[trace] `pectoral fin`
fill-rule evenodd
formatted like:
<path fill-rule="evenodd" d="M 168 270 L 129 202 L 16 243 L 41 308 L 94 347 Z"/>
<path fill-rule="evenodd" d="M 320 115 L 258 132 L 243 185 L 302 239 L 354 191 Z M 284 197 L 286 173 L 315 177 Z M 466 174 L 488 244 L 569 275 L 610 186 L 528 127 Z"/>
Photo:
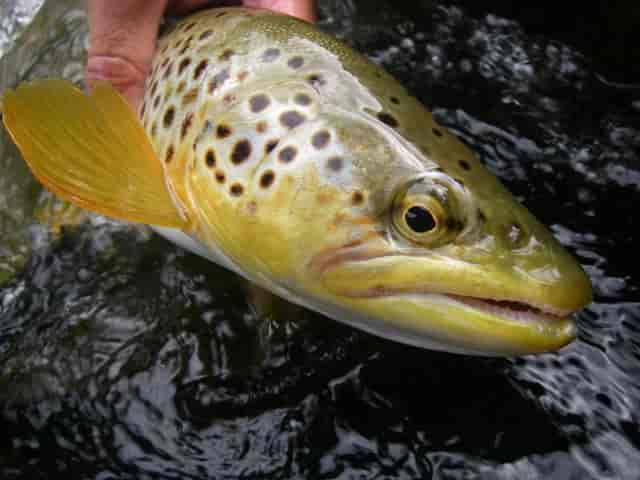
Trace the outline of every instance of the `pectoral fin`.
<path fill-rule="evenodd" d="M 186 224 L 186 220 L 174 201 L 165 180 L 162 164 L 155 154 L 146 133 L 132 109 L 120 95 L 106 82 L 95 82 L 90 95 L 86 95 L 69 82 L 62 80 L 38 80 L 18 87 L 15 91 L 6 91 L 3 100 L 3 122 L 36 178 L 49 189 L 68 201 L 86 209 L 118 219 L 182 229 Z"/>

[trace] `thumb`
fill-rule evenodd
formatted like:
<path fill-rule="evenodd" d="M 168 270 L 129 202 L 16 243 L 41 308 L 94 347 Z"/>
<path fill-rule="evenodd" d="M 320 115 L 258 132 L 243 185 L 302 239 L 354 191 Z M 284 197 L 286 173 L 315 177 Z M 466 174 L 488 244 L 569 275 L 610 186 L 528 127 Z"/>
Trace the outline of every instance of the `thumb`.
<path fill-rule="evenodd" d="M 87 80 L 106 80 L 113 84 L 136 109 L 143 98 L 144 83 L 150 67 L 155 48 L 159 25 L 164 11 L 167 5 L 167 0 L 88 0 L 88 11 L 90 30 L 86 76 Z"/>

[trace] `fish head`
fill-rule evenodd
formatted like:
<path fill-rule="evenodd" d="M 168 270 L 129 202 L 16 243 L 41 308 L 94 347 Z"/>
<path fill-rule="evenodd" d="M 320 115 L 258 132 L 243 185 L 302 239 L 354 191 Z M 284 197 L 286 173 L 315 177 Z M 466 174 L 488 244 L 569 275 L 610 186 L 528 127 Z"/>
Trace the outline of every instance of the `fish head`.
<path fill-rule="evenodd" d="M 423 134 L 433 137 L 428 151 L 379 122 L 345 127 L 342 133 L 343 143 L 353 163 L 349 184 L 363 203 L 338 212 L 339 220 L 326 228 L 343 230 L 340 242 L 312 254 L 308 271 L 333 295 L 335 301 L 347 304 L 352 312 L 362 311 L 359 322 L 369 321 L 374 331 L 384 325 L 386 336 L 395 336 L 401 341 L 435 349 L 484 355 L 517 355 L 556 350 L 575 338 L 576 326 L 570 315 L 591 301 L 592 291 L 589 279 L 578 263 L 542 224 L 480 163 L 475 155 L 452 134 L 435 125 L 430 115 L 420 123 L 430 128 Z"/>

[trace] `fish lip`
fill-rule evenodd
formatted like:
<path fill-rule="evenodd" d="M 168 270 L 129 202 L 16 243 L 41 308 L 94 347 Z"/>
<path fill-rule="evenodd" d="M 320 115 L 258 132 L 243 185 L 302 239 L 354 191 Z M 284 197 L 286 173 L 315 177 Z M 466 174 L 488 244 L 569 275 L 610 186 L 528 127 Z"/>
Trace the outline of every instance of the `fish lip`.
<path fill-rule="evenodd" d="M 475 309 L 506 313 L 508 317 L 513 316 L 508 314 L 520 311 L 528 313 L 532 320 L 537 316 L 541 321 L 564 320 L 577 310 L 559 308 L 546 304 L 533 303 L 519 298 L 494 296 L 483 297 L 467 296 L 457 293 L 416 288 L 393 288 L 382 284 L 372 288 L 358 290 L 356 289 L 340 292 L 344 297 L 357 298 L 378 298 L 390 296 L 407 294 L 418 295 L 441 295 L 449 299 Z M 312 269 L 321 275 L 345 263 L 358 263 L 388 257 L 395 257 L 402 258 L 420 256 L 421 253 L 402 252 L 401 254 L 389 251 L 368 251 L 363 248 L 365 242 L 351 242 L 340 247 L 323 251 L 313 257 L 310 263 Z"/>

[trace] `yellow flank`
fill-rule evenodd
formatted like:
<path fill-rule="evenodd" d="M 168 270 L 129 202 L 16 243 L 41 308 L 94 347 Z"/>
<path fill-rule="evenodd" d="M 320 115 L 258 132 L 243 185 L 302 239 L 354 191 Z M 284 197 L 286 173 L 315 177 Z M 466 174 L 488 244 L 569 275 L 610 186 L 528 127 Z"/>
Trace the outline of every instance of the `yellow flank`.
<path fill-rule="evenodd" d="M 156 158 L 148 139 L 133 111 L 119 94 L 107 83 L 94 83 L 91 96 L 84 94 L 68 82 L 60 80 L 39 80 L 19 87 L 16 91 L 7 91 L 3 103 L 3 120 L 9 132 L 35 176 L 49 189 L 69 201 L 87 209 L 119 219 L 179 228 L 186 226 L 186 221 L 178 210 L 167 188 L 161 163 Z"/>

